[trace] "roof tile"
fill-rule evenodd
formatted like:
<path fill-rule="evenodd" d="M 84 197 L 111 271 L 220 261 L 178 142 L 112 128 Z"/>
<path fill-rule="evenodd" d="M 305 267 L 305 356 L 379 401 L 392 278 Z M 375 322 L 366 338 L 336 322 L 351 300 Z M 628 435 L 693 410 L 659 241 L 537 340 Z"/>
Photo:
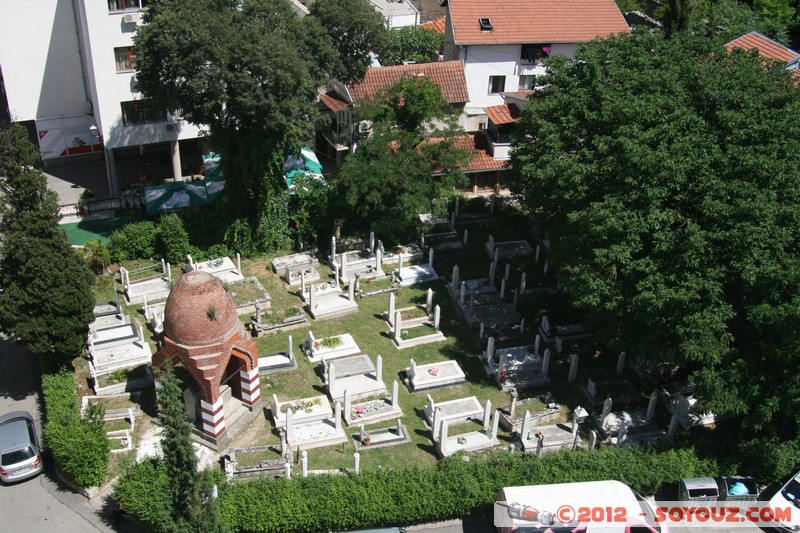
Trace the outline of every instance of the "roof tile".
<path fill-rule="evenodd" d="M 726 46 L 729 52 L 735 48 L 747 50 L 755 49 L 761 57 L 786 62 L 790 61 L 800 56 L 797 52 L 757 32 L 751 32 L 747 34 L 729 42 Z"/>
<path fill-rule="evenodd" d="M 510 104 L 503 104 L 501 105 L 493 106 L 484 108 L 484 111 L 492 122 L 497 125 L 508 124 L 513 123 L 518 121 L 521 115 L 520 110 L 516 105 Z"/>
<path fill-rule="evenodd" d="M 329 109 L 334 112 L 334 113 L 347 108 L 349 105 L 346 101 L 339 96 L 335 91 L 330 90 L 320 96 L 319 100 Z"/>
<path fill-rule="evenodd" d="M 613 33 L 628 32 L 629 27 L 614 0 L 507 0 L 497 1 L 475 0 L 449 0 L 449 14 L 452 20 L 455 44 L 546 43 L 569 43 L 589 41 L 599 36 L 607 36 Z M 493 31 L 482 31 L 479 22 L 480 18 L 490 18 Z"/>
<path fill-rule="evenodd" d="M 445 34 L 446 18 L 443 16 L 432 20 L 421 25 L 421 28 L 433 30 L 441 34 Z"/>
<path fill-rule="evenodd" d="M 446 101 L 451 104 L 463 103 L 469 100 L 464 72 L 463 61 L 450 61 L 379 67 L 369 68 L 363 81 L 348 87 L 356 105 L 361 101 L 375 95 L 382 89 L 388 87 L 405 77 L 411 77 L 423 75 L 429 78 L 439 86 Z"/>

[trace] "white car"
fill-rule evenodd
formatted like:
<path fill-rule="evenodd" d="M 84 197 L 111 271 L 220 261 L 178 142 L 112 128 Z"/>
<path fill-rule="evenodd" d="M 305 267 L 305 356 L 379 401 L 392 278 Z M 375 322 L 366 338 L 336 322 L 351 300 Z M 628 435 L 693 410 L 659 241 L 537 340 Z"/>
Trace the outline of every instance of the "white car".
<path fill-rule="evenodd" d="M 33 417 L 29 413 L 22 411 L 16 411 L 0 416 L 0 478 L 4 483 L 19 481 L 36 476 L 44 469 L 40 451 L 40 447 Z"/>
<path fill-rule="evenodd" d="M 778 526 L 779 529 L 786 531 L 800 531 L 800 472 L 798 472 L 770 499 L 769 504 L 771 508 L 790 508 L 792 512 L 792 518 L 790 522 L 781 522 Z"/>

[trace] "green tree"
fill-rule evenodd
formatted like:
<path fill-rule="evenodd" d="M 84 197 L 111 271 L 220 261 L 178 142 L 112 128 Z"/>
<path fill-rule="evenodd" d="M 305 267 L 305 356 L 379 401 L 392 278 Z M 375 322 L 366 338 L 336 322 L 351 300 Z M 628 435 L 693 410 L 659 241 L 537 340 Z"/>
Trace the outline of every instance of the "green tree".
<path fill-rule="evenodd" d="M 738 50 L 729 55 L 722 46 L 702 37 L 677 33 L 671 40 L 645 32 L 593 42 L 578 48 L 576 61 L 553 57 L 541 91 L 528 102 L 513 142 L 511 187 L 542 220 L 543 229 L 554 244 L 551 259 L 567 296 L 586 313 L 599 336 L 610 346 L 637 356 L 685 364 L 711 410 L 742 413 L 750 425 L 791 432 L 800 418 L 799 354 L 800 274 L 799 262 L 800 172 L 795 147 L 800 139 L 800 103 L 789 73 L 779 64 L 764 64 L 763 59 Z"/>
<path fill-rule="evenodd" d="M 366 0 L 318 0 L 310 5 L 311 20 L 316 19 L 321 24 L 335 52 L 334 63 L 326 68 L 331 76 L 345 83 L 353 82 L 363 78 L 371 62 L 369 55 L 371 49 L 379 47 L 386 33 L 383 16 Z"/>
<path fill-rule="evenodd" d="M 184 225 L 183 221 L 177 214 L 174 213 L 161 216 L 158 224 L 156 244 L 157 251 L 170 263 L 175 264 L 180 264 L 186 261 L 186 257 L 190 250 L 189 237 Z"/>
<path fill-rule="evenodd" d="M 711 37 L 717 36 L 727 41 L 732 40 L 752 31 L 758 31 L 780 42 L 788 43 L 788 31 L 793 21 L 780 6 L 785 0 L 775 0 L 758 4 L 755 9 L 746 3 L 735 0 L 690 0 L 683 13 L 688 11 L 688 18 L 685 22 L 684 28 L 689 31 L 707 35 Z"/>
<path fill-rule="evenodd" d="M 443 49 L 444 35 L 430 29 L 410 26 L 388 31 L 383 44 L 378 50 L 379 59 L 382 65 L 398 65 L 407 62 L 428 62 L 435 61 L 439 52 Z"/>
<path fill-rule="evenodd" d="M 417 214 L 429 208 L 431 199 L 451 191 L 457 185 L 462 183 L 465 163 L 471 155 L 469 151 L 457 146 L 458 129 L 446 111 L 446 103 L 437 84 L 426 78 L 404 78 L 384 91 L 370 104 L 359 110 L 360 117 L 370 117 L 374 122 L 372 135 L 359 142 L 355 154 L 346 159 L 335 183 L 354 217 L 374 226 L 387 240 L 405 237 L 410 230 Z"/>
<path fill-rule="evenodd" d="M 201 512 L 200 505 L 200 476 L 197 469 L 197 459 L 191 440 L 191 427 L 185 411 L 180 383 L 170 369 L 161 373 L 160 382 L 161 386 L 158 392 L 158 400 L 164 431 L 161 446 L 168 479 L 171 498 L 171 514 L 177 531 L 196 531 Z"/>
<path fill-rule="evenodd" d="M 91 291 L 93 276 L 83 259 L 70 246 L 63 231 L 58 227 L 59 215 L 56 194 L 47 189 L 45 176 L 33 166 L 38 158 L 37 151 L 27 138 L 26 130 L 18 124 L 0 129 L 0 194 L 3 200 L 0 209 L 0 233 L 3 237 L 0 248 L 0 330 L 8 334 L 13 334 L 20 343 L 36 354 L 54 356 L 49 362 L 57 364 L 68 362 L 81 353 L 86 341 L 87 325 L 93 318 L 94 298 Z"/>
<path fill-rule="evenodd" d="M 286 244 L 289 220 L 285 210 L 285 199 L 281 197 L 283 160 L 290 147 L 301 145 L 311 138 L 317 113 L 316 102 L 318 87 L 328 82 L 331 74 L 354 80 L 365 71 L 370 40 L 375 37 L 374 18 L 363 0 L 324 0 L 332 11 L 321 18 L 310 16 L 299 19 L 288 0 L 200 0 L 188 3 L 181 0 L 164 0 L 150 4 L 135 38 L 137 79 L 140 90 L 168 109 L 180 108 L 189 121 L 209 127 L 212 142 L 219 148 L 229 201 L 237 207 L 227 212 L 231 219 L 245 215 L 255 246 L 263 250 Z M 350 9 L 351 23 L 343 14 Z"/>

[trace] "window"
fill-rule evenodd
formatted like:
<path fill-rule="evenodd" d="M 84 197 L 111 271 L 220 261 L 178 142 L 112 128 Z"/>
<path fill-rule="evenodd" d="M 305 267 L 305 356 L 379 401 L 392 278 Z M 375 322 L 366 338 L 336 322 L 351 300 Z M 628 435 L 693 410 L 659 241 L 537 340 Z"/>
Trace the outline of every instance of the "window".
<path fill-rule="evenodd" d="M 108 7 L 109 11 L 113 11 L 136 10 L 141 9 L 147 7 L 147 0 L 108 0 Z"/>
<path fill-rule="evenodd" d="M 121 103 L 123 119 L 123 124 L 128 125 L 144 123 L 165 121 L 167 117 L 166 112 L 155 107 L 154 102 L 150 99 L 143 99 L 141 100 L 129 101 Z"/>
<path fill-rule="evenodd" d="M 116 71 L 121 72 L 130 71 L 134 69 L 135 52 L 133 47 L 129 46 L 125 47 L 118 47 L 114 49 L 115 55 Z"/>
<path fill-rule="evenodd" d="M 533 85 L 534 75 L 523 75 L 519 77 L 519 81 L 518 90 L 522 91 L 525 90 L 533 90 Z"/>
<path fill-rule="evenodd" d="M 539 63 L 543 60 L 548 58 L 551 50 L 551 45 L 547 44 L 523 44 L 521 47 L 521 61 L 529 63 Z"/>
<path fill-rule="evenodd" d="M 491 21 L 490 18 L 480 18 L 479 21 L 481 31 L 488 32 L 489 32 L 493 31 L 493 26 Z"/>
<path fill-rule="evenodd" d="M 503 92 L 505 89 L 505 76 L 489 76 L 489 94 L 495 94 Z"/>

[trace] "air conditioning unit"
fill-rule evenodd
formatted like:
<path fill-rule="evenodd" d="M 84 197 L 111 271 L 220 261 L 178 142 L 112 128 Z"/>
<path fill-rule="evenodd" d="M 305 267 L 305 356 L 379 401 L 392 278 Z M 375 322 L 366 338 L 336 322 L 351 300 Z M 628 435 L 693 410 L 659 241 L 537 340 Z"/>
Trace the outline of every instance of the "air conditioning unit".
<path fill-rule="evenodd" d="M 368 120 L 363 120 L 365 121 L 361 121 L 358 125 L 358 132 L 364 134 L 362 133 L 367 133 L 371 131 L 372 129 L 372 122 Z"/>
<path fill-rule="evenodd" d="M 128 13 L 123 15 L 123 22 L 127 24 L 138 24 L 140 20 L 140 14 L 138 13 Z"/>

